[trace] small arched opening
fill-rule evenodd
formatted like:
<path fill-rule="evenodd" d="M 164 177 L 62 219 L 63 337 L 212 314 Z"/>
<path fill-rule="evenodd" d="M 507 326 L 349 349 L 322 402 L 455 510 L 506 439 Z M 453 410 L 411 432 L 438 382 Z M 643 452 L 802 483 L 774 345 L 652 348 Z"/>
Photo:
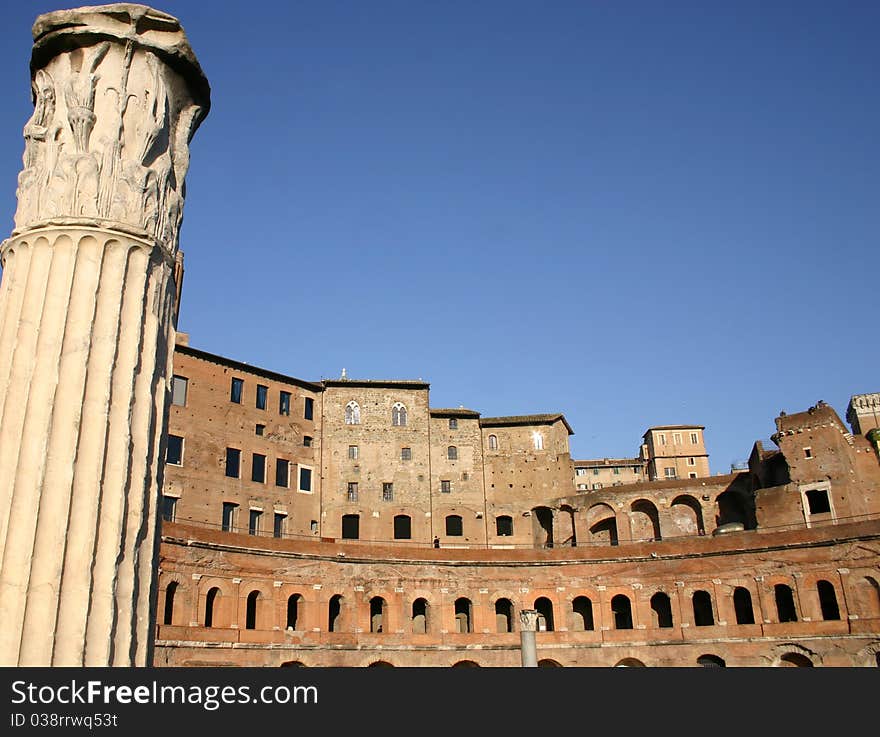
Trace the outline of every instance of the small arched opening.
<path fill-rule="evenodd" d="M 572 601 L 573 621 L 573 631 L 594 631 L 593 609 L 591 599 L 585 596 L 578 596 Z"/>
<path fill-rule="evenodd" d="M 611 607 L 615 625 L 615 629 L 622 630 L 629 629 L 633 629 L 633 624 L 631 604 L 630 599 L 621 593 L 613 597 L 611 601 Z"/>
<path fill-rule="evenodd" d="M 554 627 L 553 606 L 551 601 L 546 597 L 539 597 L 534 604 L 534 608 L 537 612 L 537 631 L 554 631 Z"/>
<path fill-rule="evenodd" d="M 673 627 L 673 618 L 670 597 L 664 592 L 657 592 L 651 598 L 650 603 L 654 628 L 669 628 Z"/>
<path fill-rule="evenodd" d="M 513 631 L 513 604 L 508 598 L 501 598 L 496 601 L 494 606 L 495 610 L 496 632 L 503 633 L 509 633 Z"/>
<path fill-rule="evenodd" d="M 470 600 L 464 597 L 456 599 L 454 605 L 455 623 L 456 627 L 455 631 L 458 633 L 468 633 L 472 632 L 472 604 Z"/>

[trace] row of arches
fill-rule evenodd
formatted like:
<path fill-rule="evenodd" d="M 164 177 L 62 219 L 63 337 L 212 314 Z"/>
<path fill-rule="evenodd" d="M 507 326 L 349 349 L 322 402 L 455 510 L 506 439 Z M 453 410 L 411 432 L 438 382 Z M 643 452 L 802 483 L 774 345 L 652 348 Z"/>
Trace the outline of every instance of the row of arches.
<path fill-rule="evenodd" d="M 409 605 L 407 630 L 413 634 L 424 634 L 440 629 L 462 634 L 474 632 L 474 604 L 470 598 L 462 596 L 453 600 L 453 621 L 446 623 L 435 621 L 434 607 L 426 597 L 417 597 Z M 565 613 L 565 628 L 572 631 L 592 631 L 596 629 L 593 598 L 584 594 L 572 597 L 569 611 Z M 710 592 L 704 589 L 696 589 L 690 594 L 689 601 L 694 627 L 713 626 L 719 623 L 716 604 Z M 775 583 L 772 588 L 776 619 L 779 623 L 796 622 L 801 619 L 792 587 L 784 583 Z M 841 620 L 841 610 L 835 585 L 827 579 L 816 579 L 814 591 L 823 621 Z M 651 594 L 649 602 L 652 629 L 668 629 L 676 626 L 673 603 L 669 594 L 661 590 Z M 616 630 L 634 629 L 633 602 L 630 596 L 618 592 L 609 599 L 609 625 Z M 736 586 L 730 596 L 736 625 L 754 625 L 757 621 L 752 592 L 744 586 Z M 217 616 L 223 594 L 219 586 L 212 586 L 205 592 L 200 624 L 207 628 L 230 625 Z M 516 630 L 516 609 L 513 601 L 505 596 L 493 601 L 495 632 L 510 633 Z M 388 632 L 388 603 L 382 595 L 369 598 L 369 633 Z M 346 598 L 341 594 L 334 594 L 327 603 L 325 626 L 328 632 L 343 632 Z M 538 612 L 538 631 L 554 631 L 557 627 L 554 604 L 547 596 L 540 596 L 531 601 L 531 607 Z M 259 611 L 261 600 L 268 598 L 258 589 L 253 589 L 245 596 L 244 629 L 261 629 Z M 293 630 L 301 629 L 304 598 L 299 592 L 287 597 L 285 628 Z M 172 580 L 166 585 L 162 623 L 169 626 L 175 623 L 175 609 L 179 582 Z M 873 616 L 880 616 L 880 587 L 874 577 L 866 576 L 863 581 L 873 590 Z"/>
<path fill-rule="evenodd" d="M 644 498 L 633 500 L 625 511 L 619 513 L 607 502 L 596 502 L 583 511 L 565 505 L 556 510 L 546 507 L 535 507 L 531 511 L 536 522 L 534 532 L 536 543 L 544 547 L 552 547 L 557 537 L 564 538 L 563 544 L 577 544 L 579 528 L 583 537 L 582 543 L 616 545 L 623 539 L 638 541 L 661 540 L 665 537 L 680 537 L 694 535 L 705 535 L 707 531 L 703 504 L 690 494 L 681 494 L 672 499 L 662 515 L 655 502 Z M 715 499 L 715 527 L 737 522 L 743 525 L 743 529 L 753 529 L 757 526 L 743 494 L 729 489 Z M 561 535 L 557 534 L 557 526 L 561 531 Z"/>

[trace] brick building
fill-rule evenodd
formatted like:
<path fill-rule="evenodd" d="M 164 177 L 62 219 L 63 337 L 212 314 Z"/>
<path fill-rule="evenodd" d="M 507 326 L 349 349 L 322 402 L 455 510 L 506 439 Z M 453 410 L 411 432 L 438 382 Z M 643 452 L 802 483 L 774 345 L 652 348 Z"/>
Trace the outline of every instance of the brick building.
<path fill-rule="evenodd" d="M 591 666 L 634 665 L 878 665 L 880 633 L 880 462 L 868 438 L 849 432 L 832 408 L 820 403 L 804 412 L 779 415 L 773 449 L 754 443 L 747 470 L 710 477 L 701 425 L 649 427 L 638 458 L 572 462 L 568 442 L 572 430 L 561 413 L 487 418 L 471 408 L 430 408 L 428 383 L 420 381 L 336 379 L 310 383 L 183 346 L 177 346 L 168 434 L 165 513 L 160 559 L 156 663 L 162 665 L 519 666 L 519 610 L 539 611 L 538 655 L 542 665 Z M 611 483 L 581 488 L 595 470 Z"/>

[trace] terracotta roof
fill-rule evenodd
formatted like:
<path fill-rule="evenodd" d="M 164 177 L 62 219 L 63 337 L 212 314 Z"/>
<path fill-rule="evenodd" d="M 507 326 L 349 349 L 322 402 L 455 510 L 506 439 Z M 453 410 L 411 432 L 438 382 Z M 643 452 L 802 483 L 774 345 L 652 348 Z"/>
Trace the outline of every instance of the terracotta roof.
<path fill-rule="evenodd" d="M 421 380 L 397 380 L 393 379 L 375 380 L 341 379 L 323 379 L 321 383 L 326 387 L 378 387 L 416 389 L 428 389 L 430 384 Z"/>
<path fill-rule="evenodd" d="M 686 430 L 697 429 L 704 430 L 705 426 L 693 424 L 695 425 L 669 425 L 653 426 L 648 428 L 642 437 L 647 436 L 649 432 L 657 430 Z"/>
<path fill-rule="evenodd" d="M 321 392 L 324 388 L 319 384 L 288 376 L 242 362 L 193 348 L 191 346 L 178 343 L 174 348 L 175 352 L 190 356 L 229 367 L 241 372 L 249 373 L 282 383 L 292 384 L 316 392 Z"/>
<path fill-rule="evenodd" d="M 485 427 L 527 425 L 552 424 L 557 421 L 562 421 L 571 436 L 574 432 L 561 413 L 555 414 L 541 414 L 484 418 L 482 418 L 481 425 Z"/>
<path fill-rule="evenodd" d="M 452 417 L 475 418 L 480 418 L 480 413 L 473 410 L 462 408 L 432 408 L 428 410 L 431 417 Z"/>

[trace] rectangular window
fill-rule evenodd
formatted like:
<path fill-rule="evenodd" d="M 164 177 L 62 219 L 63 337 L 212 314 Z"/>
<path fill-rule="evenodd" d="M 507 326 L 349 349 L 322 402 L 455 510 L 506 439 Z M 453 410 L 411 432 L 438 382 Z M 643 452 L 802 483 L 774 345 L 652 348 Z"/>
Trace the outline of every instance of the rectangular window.
<path fill-rule="evenodd" d="M 600 474 L 600 470 L 598 468 L 594 468 L 593 471 L 593 476 L 598 475 Z"/>
<path fill-rule="evenodd" d="M 314 400 L 306 396 L 304 406 L 304 419 L 309 420 L 313 420 Z"/>
<path fill-rule="evenodd" d="M 682 441 L 682 437 L 680 432 L 676 432 L 674 433 L 673 434 L 673 444 L 679 445 Z"/>
<path fill-rule="evenodd" d="M 256 398 L 256 409 L 266 410 L 267 405 L 268 387 L 263 385 L 257 385 Z"/>
<path fill-rule="evenodd" d="M 312 492 L 312 469 L 304 466 L 300 466 L 299 471 L 299 491 L 306 492 Z"/>
<path fill-rule="evenodd" d="M 358 502 L 358 482 L 348 482 L 347 487 L 347 500 L 350 502 Z"/>
<path fill-rule="evenodd" d="M 265 481 L 266 455 L 254 453 L 252 463 L 252 481 L 260 483 L 264 483 Z"/>
<path fill-rule="evenodd" d="M 342 515 L 342 539 L 359 539 L 359 515 L 354 514 L 350 515 Z"/>
<path fill-rule="evenodd" d="M 692 444 L 698 444 L 699 440 L 698 439 L 698 433 L 694 432 L 693 432 L 691 433 L 690 434 L 690 440 Z"/>
<path fill-rule="evenodd" d="M 412 460 L 412 449 L 407 447 L 401 448 L 401 461 L 408 461 Z"/>
<path fill-rule="evenodd" d="M 174 375 L 172 378 L 172 404 L 180 406 L 186 406 L 188 383 L 188 379 L 185 377 Z"/>
<path fill-rule="evenodd" d="M 456 418 L 450 418 L 449 421 L 449 429 L 457 429 L 458 427 L 458 422 Z"/>
<path fill-rule="evenodd" d="M 587 469 L 583 468 L 577 468 L 576 471 L 576 475 L 579 476 L 586 475 L 586 473 Z"/>
<path fill-rule="evenodd" d="M 169 522 L 174 522 L 176 515 L 176 508 L 177 498 L 163 495 L 162 500 L 162 520 Z"/>
<path fill-rule="evenodd" d="M 348 448 L 348 458 L 354 460 L 358 459 L 359 454 L 359 450 L 357 445 L 350 445 Z"/>
<path fill-rule="evenodd" d="M 228 502 L 223 502 L 222 523 L 222 531 L 234 531 L 234 516 L 237 504 Z"/>
<path fill-rule="evenodd" d="M 697 478 L 697 474 L 694 472 L 689 472 L 688 477 L 691 479 L 695 479 Z"/>
<path fill-rule="evenodd" d="M 383 482 L 383 501 L 388 502 L 393 501 L 393 483 L 387 482 Z"/>
<path fill-rule="evenodd" d="M 261 424 L 256 424 L 255 429 L 255 434 L 258 436 L 263 436 L 264 434 L 265 429 L 265 425 Z"/>
<path fill-rule="evenodd" d="M 287 514 L 275 512 L 274 516 L 273 537 L 278 538 L 282 538 L 284 535 L 284 531 L 286 518 Z"/>
<path fill-rule="evenodd" d="M 241 453 L 240 449 L 228 448 L 226 450 L 226 467 L 225 476 L 232 478 L 239 478 L 240 474 L 240 457 Z"/>
<path fill-rule="evenodd" d="M 614 475 L 619 475 L 620 473 L 620 468 L 618 467 L 613 467 L 613 469 L 612 470 Z"/>
<path fill-rule="evenodd" d="M 602 487 L 602 483 L 596 483 L 592 484 L 592 489 L 596 490 L 597 489 L 601 489 Z"/>
<path fill-rule="evenodd" d="M 182 465 L 183 451 L 183 438 L 179 436 L 169 434 L 167 437 L 167 442 L 166 463 L 174 465 Z"/>
<path fill-rule="evenodd" d="M 248 533 L 251 535 L 258 535 L 260 531 L 260 522 L 262 514 L 262 510 L 250 509 L 249 518 Z"/>
<path fill-rule="evenodd" d="M 290 407 L 291 393 L 286 391 L 280 391 L 279 396 L 279 414 L 284 415 L 290 415 Z"/>
<path fill-rule="evenodd" d="M 690 466 L 695 466 L 695 458 L 693 457 L 688 457 L 687 460 L 687 465 Z"/>
<path fill-rule="evenodd" d="M 440 489 L 441 493 L 451 493 L 451 481 L 447 480 L 441 480 L 440 484 L 442 485 Z"/>
<path fill-rule="evenodd" d="M 306 447 L 310 447 L 312 446 L 313 438 L 307 435 L 303 437 L 303 446 Z"/>
<path fill-rule="evenodd" d="M 230 402 L 241 404 L 242 400 L 244 380 L 237 378 L 232 378 L 231 383 Z"/>
<path fill-rule="evenodd" d="M 584 483 L 581 483 L 577 484 L 577 489 L 580 490 L 586 490 L 588 489 L 588 485 Z"/>
<path fill-rule="evenodd" d="M 808 447 L 803 449 L 805 459 L 811 459 L 813 456 L 811 448 Z"/>
<path fill-rule="evenodd" d="M 665 478 L 670 479 L 676 479 L 676 471 L 674 467 L 664 467 Z"/>
<path fill-rule="evenodd" d="M 666 435 L 662 433 L 658 434 L 658 440 L 660 445 L 665 445 L 666 443 Z"/>
<path fill-rule="evenodd" d="M 275 483 L 277 487 L 288 488 L 289 486 L 289 461 L 281 458 L 276 458 L 276 479 Z"/>

